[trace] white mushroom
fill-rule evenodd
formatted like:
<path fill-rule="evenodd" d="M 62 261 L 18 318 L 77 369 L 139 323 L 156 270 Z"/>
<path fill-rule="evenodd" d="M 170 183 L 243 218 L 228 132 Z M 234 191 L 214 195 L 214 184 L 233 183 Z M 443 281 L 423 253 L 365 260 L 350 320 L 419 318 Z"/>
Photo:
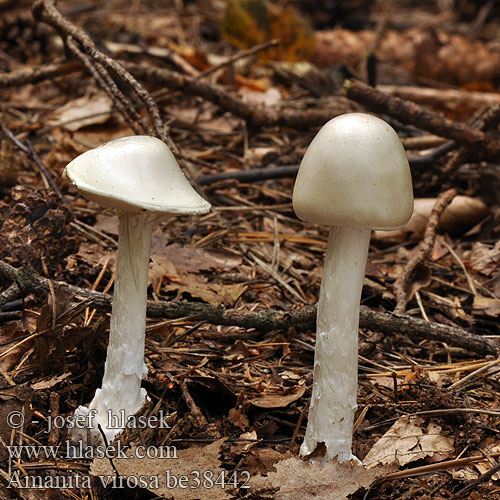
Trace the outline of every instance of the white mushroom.
<path fill-rule="evenodd" d="M 361 113 L 353 113 L 336 117 L 323 126 L 306 151 L 298 172 L 293 194 L 293 208 L 300 219 L 328 226 L 330 230 L 318 305 L 317 326 L 312 395 L 305 437 L 300 452 L 302 456 L 311 455 L 322 442 L 326 448 L 323 462 L 335 457 L 341 462 L 353 458 L 351 453 L 353 420 L 356 407 L 359 309 L 371 229 L 387 230 L 402 226 L 409 220 L 413 209 L 412 183 L 408 162 L 398 135 L 387 123 L 376 117 Z"/>
<path fill-rule="evenodd" d="M 119 239 L 108 349 L 102 385 L 87 408 L 79 407 L 75 415 L 88 415 L 89 410 L 96 410 L 95 419 L 87 420 L 95 425 L 90 433 L 92 441 L 98 442 L 100 437 L 97 424 L 101 425 L 108 440 L 113 439 L 122 429 L 127 419 L 143 407 L 147 398 L 146 391 L 140 387 L 147 370 L 144 360 L 144 348 L 149 260 L 153 225 L 168 214 L 202 214 L 210 211 L 210 205 L 194 190 L 181 171 L 177 162 L 170 150 L 161 140 L 146 136 L 132 136 L 115 140 L 80 155 L 67 165 L 62 177 L 69 180 L 89 199 L 97 202 L 103 206 L 117 209 L 119 217 Z"/>

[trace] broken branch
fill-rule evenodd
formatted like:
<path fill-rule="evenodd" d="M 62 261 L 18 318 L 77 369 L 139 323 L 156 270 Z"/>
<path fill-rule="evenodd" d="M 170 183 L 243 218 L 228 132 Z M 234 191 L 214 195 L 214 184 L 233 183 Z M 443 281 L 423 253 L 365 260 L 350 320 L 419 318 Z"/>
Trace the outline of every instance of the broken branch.
<path fill-rule="evenodd" d="M 294 329 L 298 331 L 315 330 L 316 307 L 308 306 L 289 311 L 268 310 L 250 313 L 238 310 L 225 309 L 223 306 L 215 307 L 209 304 L 190 302 L 157 302 L 149 301 L 147 305 L 147 315 L 152 318 L 164 318 L 173 319 L 189 316 L 213 324 L 265 331 Z M 360 327 L 391 334 L 396 332 L 406 334 L 413 339 L 426 339 L 436 341 L 444 341 L 452 345 L 483 355 L 497 355 L 498 350 L 495 344 L 488 340 L 460 328 L 429 322 L 407 316 L 398 316 L 388 313 L 380 313 L 365 309 L 360 310 Z M 24 295 L 31 293 L 43 299 L 50 292 L 49 279 L 41 277 L 28 268 L 17 269 L 0 260 L 0 276 L 12 282 L 17 282 Z M 110 310 L 112 297 L 106 294 L 81 288 L 61 282 L 52 281 L 53 287 L 61 287 L 76 297 L 89 300 L 95 308 Z"/>

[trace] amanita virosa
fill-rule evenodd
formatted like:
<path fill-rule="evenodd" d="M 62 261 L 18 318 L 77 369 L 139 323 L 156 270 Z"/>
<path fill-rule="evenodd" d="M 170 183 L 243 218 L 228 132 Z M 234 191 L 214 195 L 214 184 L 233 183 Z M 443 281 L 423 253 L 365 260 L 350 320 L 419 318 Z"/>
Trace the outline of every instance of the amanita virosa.
<path fill-rule="evenodd" d="M 300 165 L 293 193 L 293 207 L 298 217 L 302 220 L 328 226 L 330 230 L 324 266 L 317 313 L 317 325 L 312 394 L 305 437 L 300 452 L 303 456 L 311 455 L 322 442 L 326 449 L 322 461 L 337 457 L 340 462 L 353 458 L 351 453 L 353 420 L 356 407 L 359 309 L 371 229 L 388 230 L 403 226 L 411 216 L 413 208 L 412 182 L 408 162 L 402 145 L 396 132 L 384 121 L 368 114 L 353 113 L 336 117 L 323 126 L 308 148 Z"/>
<path fill-rule="evenodd" d="M 75 187 L 89 199 L 103 206 L 116 209 L 119 217 L 119 238 L 108 349 L 102 385 L 88 407 L 79 407 L 75 415 L 87 415 L 91 409 L 96 411 L 95 418 L 87 420 L 95 425 L 91 432 L 91 440 L 99 441 L 98 423 L 109 441 L 120 432 L 127 419 L 144 406 L 147 397 L 145 390 L 141 388 L 141 381 L 147 373 L 144 357 L 144 348 L 149 260 L 153 226 L 168 214 L 204 214 L 210 210 L 210 205 L 193 188 L 183 174 L 171 151 L 161 140 L 147 136 L 131 136 L 111 141 L 95 149 L 87 151 L 68 164 L 63 174 Z"/>

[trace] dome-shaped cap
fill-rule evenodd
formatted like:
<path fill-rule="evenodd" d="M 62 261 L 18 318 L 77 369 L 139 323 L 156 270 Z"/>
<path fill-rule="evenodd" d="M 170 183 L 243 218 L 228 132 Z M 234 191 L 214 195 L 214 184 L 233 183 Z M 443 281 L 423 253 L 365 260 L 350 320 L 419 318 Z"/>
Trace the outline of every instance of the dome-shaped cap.
<path fill-rule="evenodd" d="M 321 129 L 311 143 L 304 156 L 299 169 L 293 193 L 293 207 L 298 217 L 303 220 L 329 226 L 350 226 L 374 229 L 392 229 L 404 225 L 411 216 L 413 209 L 413 197 L 411 176 L 408 161 L 398 135 L 386 122 L 374 116 L 362 113 L 352 113 L 339 116 L 326 123 Z"/>
<path fill-rule="evenodd" d="M 129 212 L 148 211 L 183 214 L 198 214 L 207 213 L 210 209 L 210 204 L 197 193 L 183 174 L 174 156 L 165 143 L 158 139 L 148 136 L 131 136 L 114 140 L 81 154 L 66 166 L 63 177 L 69 180 L 89 199 L 107 207 L 117 208 Z"/>

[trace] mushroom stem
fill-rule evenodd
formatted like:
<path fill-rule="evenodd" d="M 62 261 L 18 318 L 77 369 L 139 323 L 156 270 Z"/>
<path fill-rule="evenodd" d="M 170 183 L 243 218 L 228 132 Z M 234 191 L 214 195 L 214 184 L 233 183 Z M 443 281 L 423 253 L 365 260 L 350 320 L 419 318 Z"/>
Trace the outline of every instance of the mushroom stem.
<path fill-rule="evenodd" d="M 336 456 L 340 463 L 354 458 L 351 452 L 353 423 L 357 394 L 358 338 L 359 308 L 366 264 L 371 230 L 347 227 L 331 227 L 329 237 L 318 304 L 317 327 L 312 394 L 305 437 L 299 453 L 303 456 L 310 455 L 320 443 L 324 443 L 326 451 L 322 461 L 327 461 Z"/>
<path fill-rule="evenodd" d="M 144 405 L 147 396 L 145 390 L 140 387 L 141 381 L 147 374 L 147 368 L 144 362 L 144 351 L 149 260 L 153 226 L 156 218 L 150 213 L 143 213 L 136 215 L 121 213 L 119 217 L 119 239 L 109 339 L 102 388 L 97 390 L 87 410 L 97 410 L 95 422 L 101 425 L 108 439 L 112 438 L 123 429 L 123 419 L 135 414 Z"/>

